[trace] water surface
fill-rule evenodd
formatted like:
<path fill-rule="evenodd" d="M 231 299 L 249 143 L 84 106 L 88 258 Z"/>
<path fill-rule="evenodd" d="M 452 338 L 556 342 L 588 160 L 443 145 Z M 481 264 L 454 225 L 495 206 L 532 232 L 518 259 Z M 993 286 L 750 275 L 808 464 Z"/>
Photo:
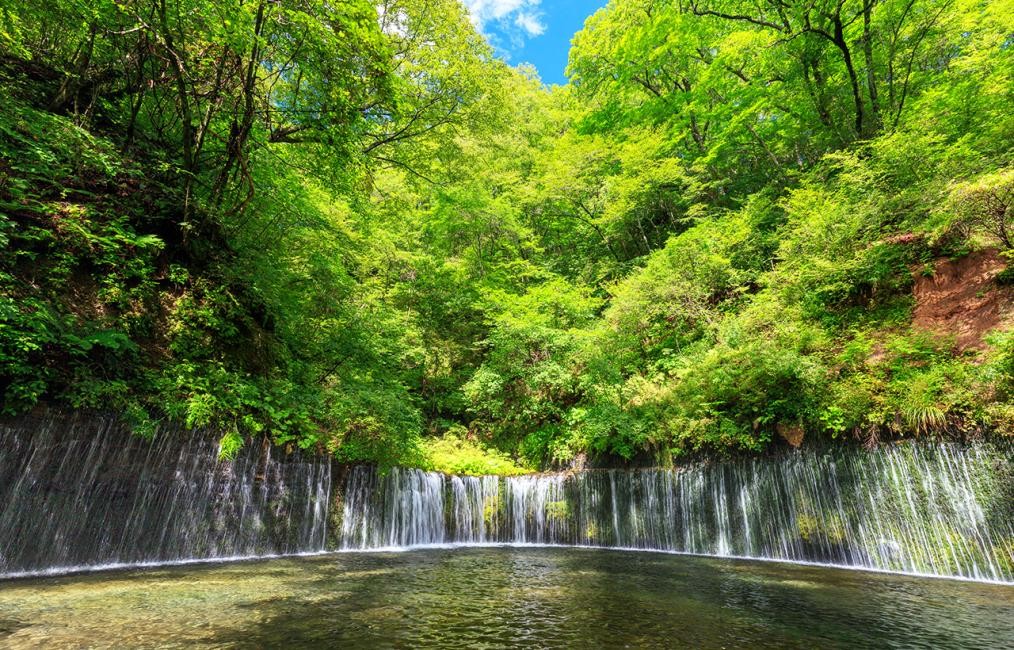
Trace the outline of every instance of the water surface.
<path fill-rule="evenodd" d="M 342 553 L 324 556 L 142 569 L 0 582 L 0 646 L 14 648 L 143 647 L 454 647 L 921 648 L 1014 648 L 1014 587 L 1010 586 L 794 565 L 594 549 L 530 548 L 475 548 L 394 553 Z"/>

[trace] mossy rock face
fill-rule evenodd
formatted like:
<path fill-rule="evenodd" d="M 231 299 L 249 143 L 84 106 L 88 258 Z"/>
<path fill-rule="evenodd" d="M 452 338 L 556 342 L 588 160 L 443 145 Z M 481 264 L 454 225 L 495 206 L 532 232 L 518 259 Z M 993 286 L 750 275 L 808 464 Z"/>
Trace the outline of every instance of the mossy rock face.
<path fill-rule="evenodd" d="M 796 519 L 797 529 L 800 536 L 804 541 L 809 542 L 818 532 L 819 526 L 816 518 L 807 514 L 799 514 Z"/>
<path fill-rule="evenodd" d="M 326 546 L 330 549 L 336 549 L 340 547 L 341 543 L 341 532 L 343 528 L 344 512 L 344 495 L 337 491 L 332 494 L 332 497 L 327 515 L 327 535 Z"/>
<path fill-rule="evenodd" d="M 995 555 L 1000 565 L 999 568 L 1001 572 L 1007 575 L 1014 575 L 1014 536 L 1006 536 L 994 545 Z"/>
<path fill-rule="evenodd" d="M 839 545 L 845 543 L 845 526 L 837 512 L 822 518 L 806 513 L 799 513 L 796 518 L 797 530 L 801 539 L 807 543 L 813 543 L 824 542 L 830 545 Z"/>
<path fill-rule="evenodd" d="M 1001 530 L 1004 523 L 1014 521 L 1014 441 L 1008 442 L 1004 441 L 990 450 L 991 456 L 990 463 L 991 471 L 982 473 L 975 484 L 976 490 L 976 496 L 984 505 L 986 520 Z"/>
<path fill-rule="evenodd" d="M 483 519 L 487 528 L 491 529 L 495 527 L 500 519 L 499 514 L 504 510 L 504 498 L 502 489 L 497 495 L 486 497 L 483 504 Z"/>
<path fill-rule="evenodd" d="M 565 500 L 547 502 L 545 512 L 548 520 L 556 522 L 562 521 L 568 518 L 571 513 L 570 504 Z"/>

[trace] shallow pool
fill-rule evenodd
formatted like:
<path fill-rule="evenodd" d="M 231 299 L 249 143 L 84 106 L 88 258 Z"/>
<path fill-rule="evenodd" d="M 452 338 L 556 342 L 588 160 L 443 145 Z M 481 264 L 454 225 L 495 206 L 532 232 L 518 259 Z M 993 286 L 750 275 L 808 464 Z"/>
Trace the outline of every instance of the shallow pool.
<path fill-rule="evenodd" d="M 383 553 L 344 553 L 311 557 L 114 571 L 0 582 L 0 647 L 24 648 L 97 647 L 476 647 L 857 648 L 1014 648 L 1014 586 L 870 573 L 821 567 L 589 549 L 539 548 L 475 548 Z"/>

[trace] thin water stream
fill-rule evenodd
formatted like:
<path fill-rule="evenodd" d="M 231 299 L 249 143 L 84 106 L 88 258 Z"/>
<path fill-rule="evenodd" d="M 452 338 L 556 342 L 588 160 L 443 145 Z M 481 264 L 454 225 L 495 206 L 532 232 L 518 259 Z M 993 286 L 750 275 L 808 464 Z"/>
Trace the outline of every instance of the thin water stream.
<path fill-rule="evenodd" d="M 115 418 L 80 414 L 49 413 L 0 424 L 0 576 L 28 572 L 63 571 L 82 566 L 174 562 L 198 559 L 289 554 L 326 549 L 327 515 L 332 492 L 331 466 L 328 460 L 287 455 L 270 446 L 247 445 L 233 461 L 219 461 L 217 437 L 210 432 L 163 425 L 151 440 L 134 435 Z"/>
<path fill-rule="evenodd" d="M 356 467 L 347 482 L 341 538 L 344 549 L 402 548 L 423 545 L 493 543 L 572 545 L 648 549 L 706 555 L 812 562 L 927 575 L 956 576 L 1004 582 L 1014 581 L 1014 493 L 1008 453 L 983 446 L 907 444 L 873 451 L 849 450 L 823 454 L 808 452 L 687 467 L 674 470 L 605 470 L 496 479 L 492 477 L 451 477 L 414 470 L 395 469 L 384 475 L 369 467 Z"/>

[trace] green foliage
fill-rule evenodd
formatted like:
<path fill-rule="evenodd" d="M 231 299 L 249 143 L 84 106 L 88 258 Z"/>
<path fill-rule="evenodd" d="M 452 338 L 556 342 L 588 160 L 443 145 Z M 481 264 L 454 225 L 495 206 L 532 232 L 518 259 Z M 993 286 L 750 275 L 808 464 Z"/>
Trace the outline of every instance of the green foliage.
<path fill-rule="evenodd" d="M 1014 70 L 1009 0 L 805 3 L 613 0 L 589 19 L 572 43 L 569 86 L 546 89 L 531 70 L 499 62 L 456 0 L 194 2 L 190 0 L 0 2 L 0 355 L 2 412 L 19 413 L 44 400 L 118 411 L 149 436 L 163 418 L 219 431 L 224 460 L 258 439 L 332 454 L 341 461 L 423 466 L 444 472 L 509 474 L 568 463 L 586 454 L 669 462 L 685 454 L 756 452 L 800 438 L 879 438 L 1012 431 L 1010 322 L 1005 321 L 980 350 L 913 327 L 915 277 L 933 272 L 935 260 L 993 246 L 1010 261 Z M 1010 279 L 1007 269 L 979 292 L 987 299 Z"/>
<path fill-rule="evenodd" d="M 988 237 L 1006 253 L 1011 254 L 1014 249 L 1014 169 L 1006 169 L 1001 171 L 983 175 L 972 182 L 958 184 L 951 192 L 949 206 L 956 216 L 950 224 L 950 228 L 957 231 L 965 239 L 980 232 Z"/>
<path fill-rule="evenodd" d="M 497 292 L 486 296 L 489 311 L 498 310 L 492 315 L 490 336 L 484 343 L 490 349 L 483 363 L 462 388 L 464 395 L 481 426 L 495 433 L 506 444 L 519 441 L 528 430 L 555 426 L 561 422 L 568 402 L 576 400 L 578 391 L 572 357 L 587 334 L 580 328 L 592 320 L 599 302 L 584 291 L 570 286 L 564 280 L 553 280 L 536 286 L 519 296 Z M 534 448 L 529 444 L 530 452 L 525 456 L 531 459 Z"/>
<path fill-rule="evenodd" d="M 243 445 L 243 439 L 236 429 L 232 429 L 222 436 L 219 445 L 219 456 L 220 460 L 233 460 Z"/>
<path fill-rule="evenodd" d="M 485 475 L 511 476 L 530 472 L 531 468 L 518 464 L 505 454 L 494 449 L 486 448 L 466 436 L 468 432 L 457 426 L 440 437 L 426 440 L 422 445 L 419 466 L 430 471 L 436 471 L 451 474 L 480 476 Z"/>

